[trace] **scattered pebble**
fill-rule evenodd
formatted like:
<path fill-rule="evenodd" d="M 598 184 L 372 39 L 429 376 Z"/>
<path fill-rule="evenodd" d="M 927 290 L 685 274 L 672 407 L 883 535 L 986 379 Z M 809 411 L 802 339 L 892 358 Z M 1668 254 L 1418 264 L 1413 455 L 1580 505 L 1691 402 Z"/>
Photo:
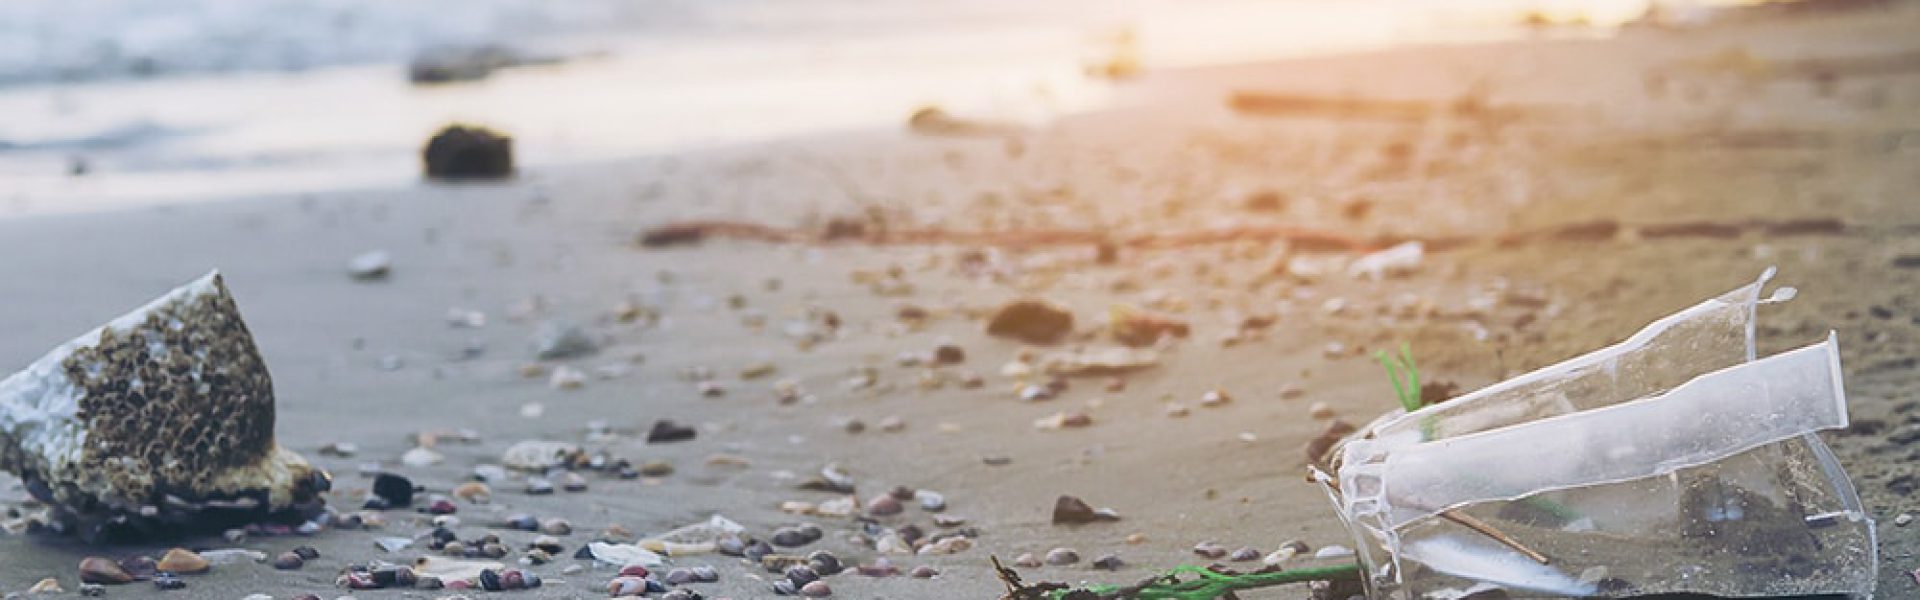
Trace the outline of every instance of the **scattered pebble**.
<path fill-rule="evenodd" d="M 1070 565 L 1079 562 L 1080 558 L 1076 551 L 1066 548 L 1056 548 L 1051 550 L 1046 554 L 1045 561 L 1046 565 L 1059 566 Z"/>
<path fill-rule="evenodd" d="M 911 577 L 919 579 L 930 579 L 938 577 L 939 572 L 931 566 L 921 565 L 912 569 L 910 573 Z"/>
<path fill-rule="evenodd" d="M 1204 407 L 1217 407 L 1231 402 L 1231 396 L 1223 390 L 1216 388 L 1204 393 L 1200 399 L 1199 404 Z"/>
<path fill-rule="evenodd" d="M 552 482 L 542 477 L 529 477 L 526 482 L 525 491 L 528 495 L 549 495 L 555 492 L 555 487 Z"/>
<path fill-rule="evenodd" d="M 83 583 L 91 583 L 115 585 L 128 583 L 134 580 L 133 576 L 124 569 L 117 563 L 109 559 L 98 557 L 86 557 L 79 563 L 80 579 Z"/>
<path fill-rule="evenodd" d="M 1228 549 L 1224 546 L 1214 542 L 1203 542 L 1192 547 L 1193 554 L 1211 560 L 1217 560 L 1224 557 L 1229 553 Z"/>
<path fill-rule="evenodd" d="M 210 563 L 198 554 L 183 548 L 174 548 L 167 551 L 156 564 L 156 568 L 160 571 L 181 574 L 194 574 L 206 572 L 210 569 Z"/>
<path fill-rule="evenodd" d="M 470 481 L 455 487 L 451 492 L 454 497 L 475 504 L 485 504 L 491 501 L 491 490 L 486 484 L 476 481 Z"/>
<path fill-rule="evenodd" d="M 1095 509 L 1077 497 L 1063 495 L 1057 498 L 1052 517 L 1052 524 L 1076 524 L 1106 521 L 1116 521 L 1120 519 L 1119 515 L 1110 508 Z"/>
<path fill-rule="evenodd" d="M 374 250 L 357 255 L 348 262 L 348 273 L 353 279 L 363 281 L 371 281 L 384 279 L 388 277 L 391 271 L 392 261 L 391 255 L 383 250 Z"/>
<path fill-rule="evenodd" d="M 1334 418 L 1336 415 L 1335 411 L 1326 402 L 1320 401 L 1316 401 L 1309 406 L 1308 415 L 1312 418 L 1318 420 L 1328 420 Z"/>
<path fill-rule="evenodd" d="M 545 321 L 537 328 L 532 340 L 534 356 L 541 360 L 555 360 L 571 358 L 592 354 L 598 350 L 598 343 L 580 327 L 563 321 Z"/>
<path fill-rule="evenodd" d="M 277 555 L 272 562 L 272 566 L 277 569 L 284 570 L 290 570 L 299 569 L 304 566 L 305 560 L 299 554 L 289 551 Z"/>
<path fill-rule="evenodd" d="M 697 432 L 694 428 L 680 425 L 669 419 L 660 419 L 655 422 L 649 431 L 646 441 L 650 443 L 667 443 L 687 441 L 695 439 Z"/>
<path fill-rule="evenodd" d="M 1263 556 L 1258 549 L 1250 547 L 1242 547 L 1229 554 L 1229 560 L 1237 562 L 1246 562 L 1258 560 Z"/>
<path fill-rule="evenodd" d="M 897 499 L 891 495 L 882 495 L 869 501 L 867 505 L 867 513 L 874 516 L 889 516 L 899 514 L 904 510 L 902 503 Z"/>
<path fill-rule="evenodd" d="M 1106 554 L 1097 558 L 1092 562 L 1091 566 L 1096 569 L 1110 571 L 1117 571 L 1125 566 L 1125 562 L 1115 554 Z"/>

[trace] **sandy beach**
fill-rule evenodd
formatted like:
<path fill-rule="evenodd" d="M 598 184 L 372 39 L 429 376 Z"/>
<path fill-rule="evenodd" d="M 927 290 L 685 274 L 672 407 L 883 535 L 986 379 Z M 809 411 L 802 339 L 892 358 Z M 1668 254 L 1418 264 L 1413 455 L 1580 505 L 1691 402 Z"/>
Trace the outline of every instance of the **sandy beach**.
<path fill-rule="evenodd" d="M 1894 519 L 1913 510 L 1915 392 L 1920 370 L 1920 69 L 1849 68 L 1920 50 L 1920 12 L 1904 9 L 1581 39 L 1442 46 L 1154 72 L 1119 88 L 1116 105 L 1008 133 L 936 136 L 901 128 L 800 137 L 689 153 L 525 169 L 509 183 L 416 184 L 0 219 L 0 367 L 25 366 L 53 346 L 215 268 L 224 275 L 274 377 L 280 442 L 333 473 L 330 506 L 353 513 L 367 500 L 370 468 L 402 474 L 431 494 L 447 494 L 520 440 L 563 440 L 634 462 L 666 461 L 672 473 L 629 480 L 587 472 L 587 491 L 527 495 L 523 475 L 492 483 L 491 503 L 456 502 L 461 539 L 497 533 L 516 559 L 537 534 L 500 528 L 518 512 L 571 521 L 562 558 L 531 569 L 546 585 L 507 595 L 529 598 L 600 597 L 616 569 L 570 557 L 610 528 L 650 535 L 723 514 L 762 538 L 783 526 L 817 522 L 826 537 L 797 551 L 827 550 L 856 565 L 882 555 L 852 539 L 854 519 L 783 512 L 783 503 L 836 499 L 795 485 L 833 463 L 855 477 L 862 502 L 896 486 L 936 491 L 978 536 L 957 554 L 889 556 L 900 567 L 933 566 L 936 579 L 829 577 L 839 598 L 996 598 L 1003 590 L 987 560 L 1073 548 L 1079 563 L 1026 570 L 1039 580 L 1129 583 L 1179 564 L 1206 564 L 1190 550 L 1202 541 L 1269 552 L 1296 538 L 1315 548 L 1354 544 L 1306 473 L 1305 445 L 1329 425 L 1311 406 L 1358 425 L 1397 406 L 1374 351 L 1409 343 L 1425 377 L 1470 390 L 1622 339 L 1647 322 L 1750 280 L 1772 265 L 1799 298 L 1760 313 L 1763 353 L 1805 345 L 1839 332 L 1854 428 L 1827 434 L 1880 527 L 1879 598 L 1914 598 L 1917 538 Z M 109 587 L 107 597 L 445 597 L 456 591 L 347 590 L 334 582 L 346 565 L 433 555 L 423 544 L 385 553 L 374 540 L 426 534 L 432 516 L 394 508 L 383 528 L 224 540 L 217 536 L 100 547 L 46 532 L 0 535 L 0 592 L 19 592 L 50 576 L 73 592 L 80 558 L 241 546 L 274 555 L 308 545 L 321 554 L 297 571 L 244 562 L 188 578 L 184 595 L 143 584 Z M 1114 345 L 1102 322 L 1119 303 L 1189 321 L 1191 334 L 1156 344 L 1157 364 L 1122 376 L 1072 377 L 1054 399 L 1025 401 L 1005 366 L 1023 354 Z M 883 231 L 1168 233 L 1232 228 L 1295 228 L 1346 235 L 1365 248 L 1329 250 L 1242 235 L 1160 245 L 1121 245 L 1110 263 L 1091 244 L 881 243 Z M 869 237 L 778 243 L 714 236 L 695 244 L 643 248 L 638 235 L 654 226 L 718 219 L 824 233 L 830 221 L 859 223 Z M 1071 308 L 1074 330 L 1062 344 L 1036 345 L 985 334 L 985 317 L 1004 302 L 1034 296 Z M 1439 106 L 1414 119 L 1349 112 L 1236 110 L 1226 101 L 1238 91 Z M 712 554 L 673 558 L 674 566 L 714 565 L 721 580 L 691 586 L 709 598 L 767 598 L 776 575 L 741 559 Z M 1430 240 L 1418 266 L 1379 280 L 1347 273 L 1354 259 L 1403 239 Z M 583 357 L 538 361 L 531 348 L 543 323 L 575 323 L 599 348 Z M 1048 518 L 1063 493 L 1119 512 L 1120 521 L 1061 527 Z M 371 282 L 347 276 L 348 260 L 375 249 L 392 255 L 391 274 Z M 693 441 L 647 444 L 647 432 L 661 418 L 697 428 Z M 27 511 L 33 502 L 16 479 L 0 474 L 0 506 Z M 438 432 L 437 465 L 402 464 L 423 433 Z M 937 531 L 932 514 L 913 504 L 881 523 Z M 1510 236 L 1586 222 L 1618 226 L 1592 236 Z M 949 342 L 965 352 L 959 365 L 927 366 L 919 356 Z M 1090 426 L 1048 429 L 1034 423 L 1065 412 L 1090 416 Z M 1242 595 L 1248 598 L 1308 598 L 1297 586 Z M 1109 553 L 1126 564 L 1113 573 L 1088 566 Z M 552 382 L 562 368 L 584 376 L 571 390 Z M 358 447 L 351 457 L 320 452 L 339 442 Z M 1203 406 L 1212 390 L 1232 400 Z"/>

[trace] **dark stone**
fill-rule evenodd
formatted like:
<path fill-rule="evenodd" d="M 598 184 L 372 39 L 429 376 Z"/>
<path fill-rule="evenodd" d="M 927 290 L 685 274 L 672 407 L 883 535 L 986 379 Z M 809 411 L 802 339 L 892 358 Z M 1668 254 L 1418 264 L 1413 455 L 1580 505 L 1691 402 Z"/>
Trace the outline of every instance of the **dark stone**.
<path fill-rule="evenodd" d="M 965 352 L 960 346 L 949 343 L 937 346 L 934 351 L 934 363 L 942 365 L 946 365 L 959 364 L 965 362 Z"/>
<path fill-rule="evenodd" d="M 1052 517 L 1052 524 L 1080 524 L 1104 521 L 1116 521 L 1120 518 L 1110 510 L 1096 510 L 1079 498 L 1062 494 L 1056 501 Z"/>
<path fill-rule="evenodd" d="M 784 575 L 787 580 L 791 581 L 797 586 L 803 586 L 807 584 L 820 579 L 821 575 L 809 566 L 794 566 L 785 570 Z"/>
<path fill-rule="evenodd" d="M 773 545 L 784 547 L 794 547 L 803 546 L 811 543 L 816 540 L 798 528 L 787 527 L 775 530 L 770 539 Z"/>
<path fill-rule="evenodd" d="M 807 557 L 810 568 L 820 575 L 825 576 L 836 575 L 844 570 L 844 566 L 835 554 L 822 550 L 810 553 Z"/>
<path fill-rule="evenodd" d="M 694 440 L 698 431 L 692 427 L 680 425 L 669 419 L 662 419 L 655 422 L 648 434 L 647 443 L 669 443 Z"/>
<path fill-rule="evenodd" d="M 1050 344 L 1058 342 L 1073 329 L 1073 314 L 1063 307 L 1048 301 L 1036 299 L 1022 299 L 1009 302 L 998 308 L 987 323 L 987 334 L 1011 338 L 1035 344 Z"/>
<path fill-rule="evenodd" d="M 513 175 L 512 139 L 484 128 L 450 124 L 432 137 L 422 152 L 427 177 L 438 179 L 502 179 Z"/>
<path fill-rule="evenodd" d="M 1116 555 L 1112 554 L 1107 554 L 1097 558 L 1092 562 L 1091 566 L 1096 569 L 1110 571 L 1117 571 L 1125 566 L 1125 562 Z"/>
<path fill-rule="evenodd" d="M 372 487 L 372 495 L 386 501 L 389 507 L 398 508 L 411 506 L 415 489 L 413 483 L 405 477 L 390 473 L 380 473 L 375 476 Z"/>
<path fill-rule="evenodd" d="M 483 44 L 475 46 L 436 46 L 421 50 L 409 63 L 409 81 L 415 84 L 435 84 L 479 80 L 485 78 L 495 70 L 520 64 L 523 59 L 515 52 L 509 48 L 495 44 Z"/>
<path fill-rule="evenodd" d="M 487 591 L 502 591 L 504 588 L 500 574 L 490 569 L 486 569 L 481 571 L 478 579 L 481 587 Z"/>
<path fill-rule="evenodd" d="M 304 560 L 313 560 L 319 558 L 320 554 L 317 549 L 311 546 L 299 546 L 292 549 L 291 552 Z"/>

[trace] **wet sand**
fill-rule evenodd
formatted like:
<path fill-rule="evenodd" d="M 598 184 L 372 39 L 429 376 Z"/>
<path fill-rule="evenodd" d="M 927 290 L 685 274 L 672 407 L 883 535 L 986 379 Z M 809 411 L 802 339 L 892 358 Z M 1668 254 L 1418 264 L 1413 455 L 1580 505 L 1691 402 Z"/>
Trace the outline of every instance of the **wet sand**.
<path fill-rule="evenodd" d="M 782 514 L 782 501 L 832 499 L 793 484 L 831 461 L 857 476 L 863 500 L 896 485 L 937 490 L 980 534 L 971 550 L 950 556 L 894 557 L 895 564 L 936 566 L 939 579 L 831 577 L 838 598 L 992 598 L 1000 592 L 986 559 L 1071 546 L 1083 563 L 1032 571 L 1035 579 L 1127 583 L 1176 564 L 1205 562 L 1187 550 L 1201 540 L 1270 551 L 1286 540 L 1349 545 L 1319 490 L 1303 482 L 1303 445 L 1327 424 L 1306 414 L 1315 401 L 1358 424 L 1394 407 L 1391 386 L 1366 353 L 1410 341 L 1427 377 L 1472 388 L 1618 340 L 1653 318 L 1748 281 L 1770 264 L 1801 298 L 1762 317 L 1763 350 L 1799 346 L 1839 330 L 1855 418 L 1885 423 L 1879 434 L 1830 436 L 1882 527 L 1881 597 L 1912 595 L 1914 536 L 1890 522 L 1913 503 L 1887 485 L 1914 468 L 1890 434 L 1909 427 L 1920 335 L 1920 269 L 1899 267 L 1898 256 L 1918 255 L 1920 73 L 1841 75 L 1829 94 L 1809 78 L 1712 68 L 1654 77 L 1648 73 L 1741 49 L 1762 57 L 1905 53 L 1920 21 L 1907 16 L 1830 19 L 1610 40 L 1428 49 L 1169 73 L 1140 83 L 1142 101 L 1010 138 L 876 132 L 784 141 L 717 152 L 531 171 L 508 185 L 435 185 L 0 221 L 1 365 L 24 365 L 49 348 L 216 266 L 224 273 L 276 379 L 280 441 L 335 473 L 334 506 L 356 510 L 370 485 L 358 466 L 374 461 L 442 494 L 520 439 L 575 440 L 633 461 L 670 460 L 676 472 L 653 481 L 590 476 L 589 491 L 529 497 L 514 483 L 497 484 L 491 505 L 459 504 L 463 539 L 493 531 L 518 550 L 534 535 L 489 528 L 510 512 L 569 518 L 568 553 L 613 524 L 646 535 L 723 513 L 763 537 L 777 526 L 814 521 L 829 531 L 817 548 L 863 564 L 876 554 L 845 540 L 851 520 Z M 1318 254 L 1252 241 L 1163 249 L 1123 248 L 1115 265 L 1096 264 L 1092 247 L 997 248 L 980 269 L 962 265 L 978 247 L 710 241 L 696 246 L 643 250 L 634 235 L 656 224 L 703 217 L 817 228 L 831 217 L 865 218 L 869 226 L 1001 231 L 1055 228 L 1133 233 L 1261 224 L 1337 231 L 1357 237 L 1466 236 L 1466 247 L 1431 254 L 1413 274 L 1374 282 L 1337 272 L 1351 253 Z M 1106 378 L 1075 378 L 1058 399 L 1023 403 L 1001 368 L 1027 346 L 983 334 L 979 314 L 1022 295 L 1050 298 L 1072 307 L 1079 332 L 1064 346 L 1108 344 L 1095 323 L 1117 302 L 1145 305 L 1192 320 L 1193 334 L 1162 349 L 1160 363 L 1106 392 Z M 312 544 L 323 556 L 297 572 L 237 564 L 188 578 L 190 597 L 346 595 L 332 580 L 345 564 L 417 557 L 422 547 L 386 555 L 371 540 L 424 533 L 426 516 L 396 509 L 385 530 L 251 538 L 240 545 L 269 553 Z M 1418 120 L 1233 114 L 1223 100 L 1234 89 L 1454 102 L 1476 88 L 1491 105 L 1536 109 L 1514 118 L 1450 116 Z M 49 535 L 0 535 L 0 591 L 18 591 L 47 576 L 74 590 L 79 557 L 162 551 L 168 544 L 97 549 Z M 562 363 L 590 374 L 580 390 L 558 390 L 522 372 L 539 322 L 572 320 L 603 340 L 599 353 Z M 900 352 L 926 352 L 945 339 L 965 348 L 966 360 L 939 373 L 979 372 L 985 386 L 921 388 L 922 367 L 898 366 Z M 694 587 L 710 597 L 766 597 L 770 574 L 732 558 L 699 555 L 674 562 L 718 566 L 722 581 Z M 1663 223 L 1780 221 L 1839 218 L 1839 231 L 1648 235 Z M 1626 226 L 1606 239 L 1493 245 L 1503 232 L 1602 219 Z M 603 567 L 563 576 L 564 559 L 534 569 L 548 584 L 520 598 L 597 596 L 613 571 Z M 400 466 L 416 431 L 474 429 L 478 444 L 441 443 L 442 465 Z M 1060 493 L 1119 510 L 1123 521 L 1067 527 L 1047 522 Z M 374 248 L 393 253 L 393 275 L 375 283 L 348 278 L 346 261 Z M 839 315 L 839 333 L 805 348 L 787 333 L 813 309 Z M 701 427 L 693 442 L 646 445 L 643 432 L 661 417 Z M 1337 271 L 1317 279 L 1272 271 L 1294 255 L 1330 262 Z M 1064 410 L 1086 410 L 1093 425 L 1043 432 L 1032 421 Z M 1275 315 L 1273 327 L 1227 346 L 1220 340 L 1250 314 Z M 683 372 L 710 368 L 727 393 L 704 398 Z M 658 312 L 656 322 L 620 323 L 613 312 L 625 300 Z M 450 308 L 484 311 L 484 328 L 449 327 Z M 773 388 L 795 380 L 813 400 L 782 406 Z M 1091 570 L 1085 562 L 1112 552 L 1129 564 L 1118 573 Z M 322 457 L 316 450 L 334 441 L 358 444 L 355 458 Z M 1248 199 L 1270 189 L 1282 199 L 1278 210 L 1248 209 Z M 931 527 L 931 516 L 912 507 L 887 522 Z M 903 304 L 934 315 L 917 328 L 895 318 Z M 111 598 L 163 595 L 140 583 L 108 590 Z M 352 591 L 369 598 L 448 595 L 453 592 Z M 605 421 L 619 437 L 588 442 L 588 422 Z M 0 500 L 16 506 L 27 494 L 9 477 Z M 875 386 L 848 385 L 861 366 L 878 372 Z M 1219 408 L 1197 405 L 1214 388 L 1234 397 Z M 771 362 L 775 375 L 743 380 L 742 369 Z M 745 458 L 746 467 L 709 464 L 715 454 Z M 1303 598 L 1302 587 L 1244 596 Z M 1168 402 L 1190 406 L 1189 417 L 1166 417 Z M 229 547 L 215 536 L 182 545 Z"/>

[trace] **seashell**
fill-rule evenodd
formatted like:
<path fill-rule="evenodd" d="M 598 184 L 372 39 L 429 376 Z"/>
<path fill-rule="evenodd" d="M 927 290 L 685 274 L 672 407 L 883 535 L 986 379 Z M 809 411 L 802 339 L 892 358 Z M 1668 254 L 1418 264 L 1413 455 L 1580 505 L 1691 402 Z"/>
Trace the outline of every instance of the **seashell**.
<path fill-rule="evenodd" d="M 321 494 L 332 486 L 328 475 L 274 441 L 275 406 L 271 377 L 220 275 L 215 271 L 56 348 L 21 371 L 0 382 L 0 468 L 23 477 L 28 488 L 87 540 L 118 530 L 210 529 L 237 516 L 292 524 L 313 518 L 325 506 Z M 236 498 L 260 498 L 250 502 L 221 501 Z"/>

